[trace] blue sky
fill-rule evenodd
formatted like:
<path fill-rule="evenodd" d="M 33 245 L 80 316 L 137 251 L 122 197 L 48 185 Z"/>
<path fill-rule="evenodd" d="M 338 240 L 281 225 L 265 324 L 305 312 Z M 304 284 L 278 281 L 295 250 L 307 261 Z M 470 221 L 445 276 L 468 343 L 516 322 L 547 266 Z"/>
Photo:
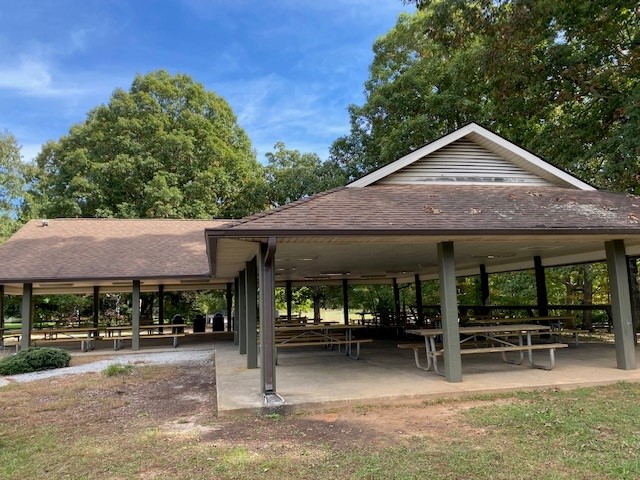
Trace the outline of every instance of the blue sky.
<path fill-rule="evenodd" d="M 400 12 L 414 9 L 397 0 L 2 0 L 0 6 L 0 130 L 9 130 L 18 138 L 25 161 L 33 158 L 46 140 L 60 138 L 74 124 L 83 121 L 91 108 L 107 102 L 115 87 L 128 89 L 135 75 L 162 68 L 172 73 L 186 73 L 223 97 L 230 103 L 242 127 L 246 130 L 261 161 L 276 141 L 284 141 L 288 147 L 317 153 L 324 159 L 333 140 L 349 132 L 347 105 L 363 103 L 363 87 L 373 55 L 371 48 L 375 39 L 393 27 Z"/>

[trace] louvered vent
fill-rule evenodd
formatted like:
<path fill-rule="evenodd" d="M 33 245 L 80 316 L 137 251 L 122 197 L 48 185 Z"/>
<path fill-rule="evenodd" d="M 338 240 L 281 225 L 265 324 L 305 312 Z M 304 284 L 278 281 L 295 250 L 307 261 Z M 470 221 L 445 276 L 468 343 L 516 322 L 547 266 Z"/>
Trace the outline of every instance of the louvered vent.
<path fill-rule="evenodd" d="M 375 183 L 380 184 L 413 184 L 436 183 L 493 184 L 527 185 L 550 186 L 549 182 L 473 142 L 466 138 L 462 138 L 449 145 L 422 158 Z"/>

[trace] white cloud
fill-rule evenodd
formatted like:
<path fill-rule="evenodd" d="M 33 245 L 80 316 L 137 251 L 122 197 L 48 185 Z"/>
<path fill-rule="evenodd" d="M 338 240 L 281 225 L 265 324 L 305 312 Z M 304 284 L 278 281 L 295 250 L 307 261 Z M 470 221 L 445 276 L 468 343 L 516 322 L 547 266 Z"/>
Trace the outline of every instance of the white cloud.
<path fill-rule="evenodd" d="M 326 157 L 330 143 L 338 137 L 347 133 L 349 129 L 348 113 L 345 108 L 335 108 L 331 90 L 324 84 L 302 83 L 272 74 L 261 78 L 214 85 L 213 89 L 229 102 L 237 116 L 239 124 L 246 130 L 252 141 L 260 160 L 263 160 L 264 154 L 271 149 L 277 141 L 284 141 L 288 147 L 307 152 L 315 152 L 322 158 Z"/>
<path fill-rule="evenodd" d="M 35 91 L 49 88 L 51 84 L 51 74 L 49 70 L 49 66 L 42 62 L 35 59 L 27 58 L 22 57 L 19 62 L 13 65 L 4 65 L 0 66 L 0 88 L 14 89 L 24 91 Z"/>

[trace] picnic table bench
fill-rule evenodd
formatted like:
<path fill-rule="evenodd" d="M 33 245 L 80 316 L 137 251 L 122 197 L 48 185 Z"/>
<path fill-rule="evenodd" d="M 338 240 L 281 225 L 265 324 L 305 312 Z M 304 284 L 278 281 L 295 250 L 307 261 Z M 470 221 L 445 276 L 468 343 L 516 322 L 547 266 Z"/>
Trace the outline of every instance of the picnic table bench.
<path fill-rule="evenodd" d="M 488 353 L 501 353 L 503 360 L 508 363 L 519 365 L 523 363 L 526 352 L 528 361 L 531 367 L 547 370 L 551 370 L 555 365 L 555 350 L 569 346 L 563 343 L 554 343 L 532 344 L 531 339 L 532 334 L 549 331 L 551 327 L 542 325 L 516 324 L 518 325 L 496 325 L 465 327 L 459 327 L 459 333 L 467 336 L 461 340 L 461 355 Z M 407 330 L 407 333 L 424 336 L 424 344 L 402 344 L 398 347 L 413 349 L 416 366 L 423 370 L 432 370 L 441 375 L 445 374 L 439 370 L 437 359 L 445 353 L 443 348 L 436 346 L 435 338 L 443 334 L 443 329 L 420 329 L 418 330 Z M 534 362 L 533 351 L 545 350 L 549 352 L 550 360 L 548 365 L 542 365 Z M 427 365 L 421 365 L 419 351 L 423 348 L 425 349 Z M 508 352 L 519 352 L 519 360 L 512 360 L 506 357 Z M 479 337 L 487 346 L 472 345 Z"/>
<path fill-rule="evenodd" d="M 153 324 L 151 325 L 140 325 L 139 330 L 147 332 L 147 334 L 140 334 L 138 338 L 141 340 L 146 339 L 156 339 L 171 338 L 174 349 L 178 346 L 180 337 L 184 337 L 188 334 L 184 333 L 185 324 Z M 126 341 L 132 339 L 133 326 L 122 326 L 106 327 L 108 337 L 104 340 L 113 340 L 113 346 L 114 350 L 118 350 L 124 348 Z M 132 332 L 124 336 L 123 332 Z M 164 329 L 171 330 L 164 334 Z M 157 330 L 159 333 L 152 333 Z M 109 335 L 114 333 L 118 335 Z"/>

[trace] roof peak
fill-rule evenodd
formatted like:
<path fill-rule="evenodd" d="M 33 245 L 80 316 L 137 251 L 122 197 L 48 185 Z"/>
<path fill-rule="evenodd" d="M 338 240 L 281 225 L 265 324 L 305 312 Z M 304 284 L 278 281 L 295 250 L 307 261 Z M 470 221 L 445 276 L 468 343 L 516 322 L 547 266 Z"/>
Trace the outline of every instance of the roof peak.
<path fill-rule="evenodd" d="M 476 123 L 470 123 L 439 138 L 391 163 L 376 170 L 363 177 L 348 184 L 348 188 L 365 187 L 379 182 L 417 184 L 503 184 L 553 185 L 582 190 L 596 190 L 593 187 L 526 150 L 481 126 Z"/>

